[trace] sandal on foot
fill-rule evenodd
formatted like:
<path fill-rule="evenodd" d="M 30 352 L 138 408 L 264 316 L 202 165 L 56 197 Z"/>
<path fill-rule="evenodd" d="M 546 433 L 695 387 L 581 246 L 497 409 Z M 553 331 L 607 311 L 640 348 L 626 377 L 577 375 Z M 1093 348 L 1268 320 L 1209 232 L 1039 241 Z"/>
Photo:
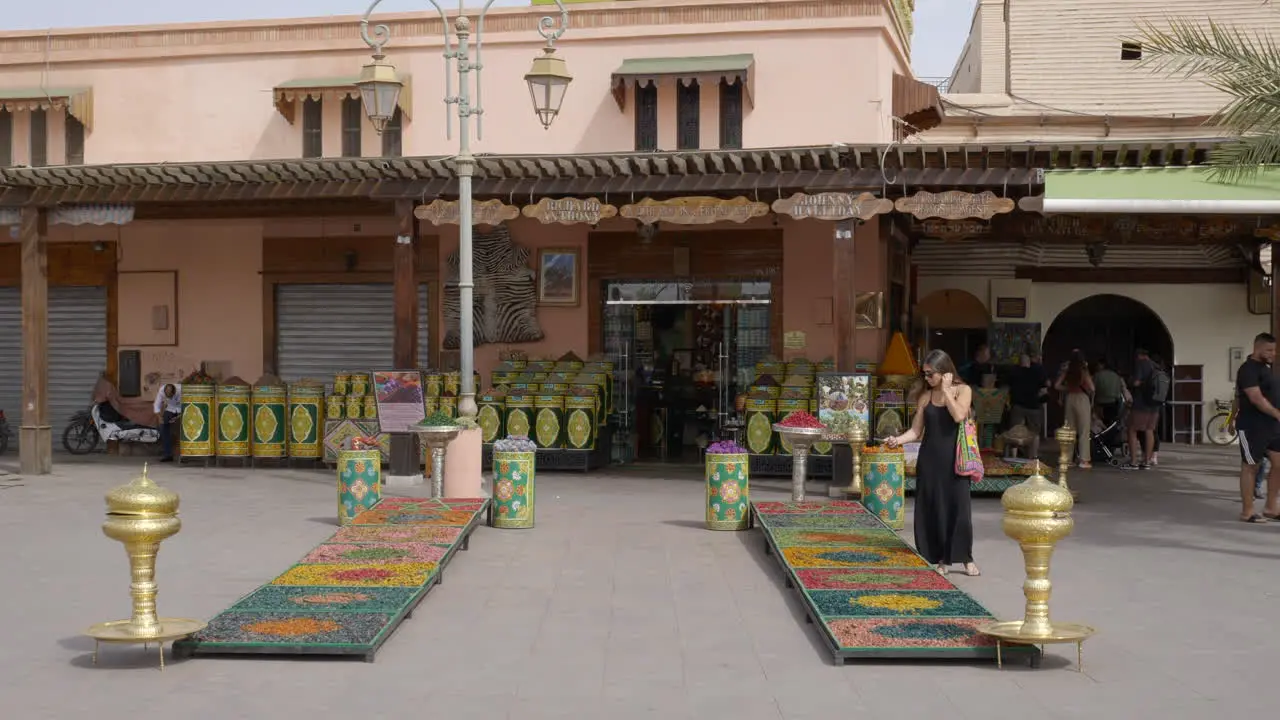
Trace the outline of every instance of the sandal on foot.
<path fill-rule="evenodd" d="M 1247 518 L 1242 517 L 1238 519 L 1245 523 L 1264 524 L 1270 522 L 1270 520 L 1262 515 L 1256 514 Z"/>
<path fill-rule="evenodd" d="M 939 564 L 934 568 L 940 575 L 944 576 L 948 575 L 949 571 L 948 566 Z"/>
<path fill-rule="evenodd" d="M 976 577 L 981 576 L 981 572 L 977 565 L 971 562 L 965 564 L 965 575 L 972 577 Z"/>
<path fill-rule="evenodd" d="M 1260 515 L 1266 521 L 1280 522 L 1280 514 L 1271 514 L 1265 512 Z"/>

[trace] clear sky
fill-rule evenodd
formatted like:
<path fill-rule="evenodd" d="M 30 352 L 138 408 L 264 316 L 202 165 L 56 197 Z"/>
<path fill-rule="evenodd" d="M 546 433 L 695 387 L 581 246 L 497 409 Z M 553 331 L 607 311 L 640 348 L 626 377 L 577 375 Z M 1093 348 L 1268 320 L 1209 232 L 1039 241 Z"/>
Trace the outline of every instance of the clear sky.
<path fill-rule="evenodd" d="M 170 0 L 0 0 L 7 6 L 0 15 L 0 30 L 19 30 L 110 25 L 325 16 L 330 15 L 359 15 L 366 9 L 368 0 L 216 0 L 201 2 Z M 914 65 L 920 77 L 945 77 L 949 75 L 968 32 L 975 0 L 917 0 Z M 426 0 L 385 0 L 378 10 L 396 12 L 432 9 Z M 496 0 L 495 6 L 527 5 L 527 0 Z M 442 5 L 456 7 L 456 0 L 443 0 Z M 479 4 L 479 0 L 467 0 L 468 6 Z"/>

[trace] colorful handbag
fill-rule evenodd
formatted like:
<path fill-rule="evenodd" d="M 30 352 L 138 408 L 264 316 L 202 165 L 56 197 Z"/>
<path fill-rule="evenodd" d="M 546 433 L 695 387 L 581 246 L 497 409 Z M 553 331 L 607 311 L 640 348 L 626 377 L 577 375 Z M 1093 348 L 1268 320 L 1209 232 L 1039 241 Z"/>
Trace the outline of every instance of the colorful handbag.
<path fill-rule="evenodd" d="M 961 476 L 968 476 L 975 483 L 983 481 L 985 470 L 978 443 L 976 425 L 972 412 L 958 428 L 957 435 L 955 473 Z"/>

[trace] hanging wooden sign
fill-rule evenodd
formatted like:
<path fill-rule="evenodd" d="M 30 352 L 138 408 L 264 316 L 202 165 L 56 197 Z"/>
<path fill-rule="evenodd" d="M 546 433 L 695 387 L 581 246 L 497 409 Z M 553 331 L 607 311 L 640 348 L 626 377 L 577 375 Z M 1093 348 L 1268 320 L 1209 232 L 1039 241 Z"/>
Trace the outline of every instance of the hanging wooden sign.
<path fill-rule="evenodd" d="M 495 226 L 519 216 L 520 210 L 513 206 L 507 205 L 500 200 L 495 199 L 483 201 L 472 202 L 472 225 L 480 225 Z M 456 201 L 447 201 L 438 199 L 426 205 L 416 207 L 414 213 L 418 219 L 427 221 L 437 226 L 446 224 L 459 225 L 460 203 Z"/>
<path fill-rule="evenodd" d="M 525 206 L 522 211 L 525 217 L 535 219 L 544 224 L 560 224 L 564 225 L 579 224 L 597 224 L 603 219 L 616 217 L 619 211 L 615 206 L 603 203 L 594 198 L 571 198 L 543 198 L 537 204 Z"/>
<path fill-rule="evenodd" d="M 866 221 L 877 215 L 891 212 L 894 208 L 894 203 L 890 200 L 879 198 L 867 192 L 857 195 L 839 192 L 826 192 L 813 195 L 797 193 L 788 198 L 776 200 L 772 205 L 772 210 L 776 213 L 789 216 L 795 219 L 813 219 L 835 221 L 857 218 Z"/>
<path fill-rule="evenodd" d="M 625 205 L 620 210 L 621 217 L 638 220 L 646 225 L 661 222 L 679 225 L 705 225 L 724 221 L 742 223 L 754 218 L 766 216 L 770 207 L 764 203 L 752 201 L 742 196 L 729 200 L 711 197 L 683 197 L 665 200 L 646 198 L 637 203 Z"/>
<path fill-rule="evenodd" d="M 939 193 L 921 191 L 914 195 L 897 200 L 895 206 L 898 211 L 911 214 L 918 219 L 939 218 L 949 220 L 960 220 L 974 218 L 989 220 L 995 215 L 1012 212 L 1016 205 L 1012 199 L 998 197 L 990 191 L 976 194 L 959 191 L 950 191 Z"/>
<path fill-rule="evenodd" d="M 944 220 L 932 219 L 919 224 L 921 234 L 926 237 L 948 241 L 955 241 L 988 235 L 991 229 L 989 223 L 975 220 Z"/>

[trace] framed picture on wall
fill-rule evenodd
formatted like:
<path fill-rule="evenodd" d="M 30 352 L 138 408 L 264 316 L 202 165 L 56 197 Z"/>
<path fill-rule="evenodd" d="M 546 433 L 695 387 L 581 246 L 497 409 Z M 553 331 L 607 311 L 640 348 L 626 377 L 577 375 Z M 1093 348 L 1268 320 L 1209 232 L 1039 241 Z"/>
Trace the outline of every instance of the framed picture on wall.
<path fill-rule="evenodd" d="M 538 254 L 538 304 L 545 305 L 578 306 L 580 297 L 579 278 L 579 248 L 542 248 Z"/>

